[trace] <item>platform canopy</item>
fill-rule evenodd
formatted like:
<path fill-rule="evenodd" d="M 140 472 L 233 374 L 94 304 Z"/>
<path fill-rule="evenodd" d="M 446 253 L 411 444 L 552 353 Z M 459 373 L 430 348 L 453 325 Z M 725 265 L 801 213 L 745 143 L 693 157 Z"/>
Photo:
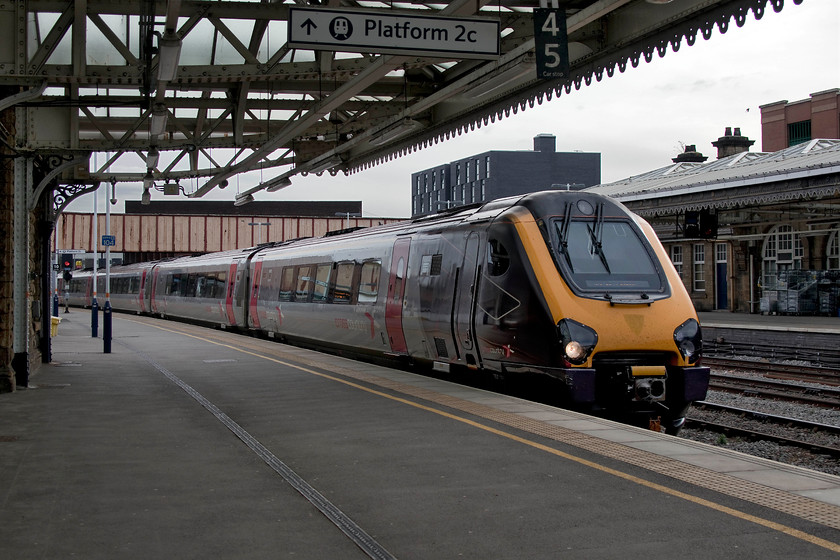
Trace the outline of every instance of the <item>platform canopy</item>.
<path fill-rule="evenodd" d="M 464 133 L 537 104 L 555 101 L 561 94 L 673 51 L 745 23 L 750 12 L 759 20 L 767 9 L 782 10 L 785 0 L 560 0 L 542 9 L 537 0 L 454 0 L 442 2 L 355 0 L 319 2 L 128 0 L 27 0 L 0 5 L 0 89 L 0 109 L 17 107 L 18 153 L 30 153 L 57 172 L 52 176 L 64 201 L 104 181 L 141 183 L 145 192 L 169 182 L 170 193 L 199 198 L 242 172 L 262 170 L 262 183 L 236 196 L 242 203 L 256 191 L 282 189 L 297 173 L 350 173 Z M 175 183 L 189 179 L 195 186 L 189 192 Z"/>

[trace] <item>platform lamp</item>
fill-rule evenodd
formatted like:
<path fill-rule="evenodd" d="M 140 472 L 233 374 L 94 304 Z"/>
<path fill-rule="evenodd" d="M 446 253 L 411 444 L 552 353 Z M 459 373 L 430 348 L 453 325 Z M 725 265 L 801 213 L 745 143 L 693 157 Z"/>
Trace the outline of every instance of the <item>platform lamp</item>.
<path fill-rule="evenodd" d="M 268 192 L 275 192 L 292 185 L 291 181 L 288 177 L 284 177 L 280 176 L 270 180 L 263 183 L 264 189 Z"/>
<path fill-rule="evenodd" d="M 155 103 L 150 118 L 150 135 L 153 137 L 157 137 L 163 135 L 166 129 L 166 126 L 169 113 L 164 103 Z"/>
<path fill-rule="evenodd" d="M 158 63 L 158 80 L 167 82 L 173 81 L 177 74 L 179 58 L 182 45 L 182 41 L 178 34 L 171 30 L 167 30 L 159 40 L 158 45 L 159 58 Z"/>
<path fill-rule="evenodd" d="M 369 144 L 376 146 L 388 143 L 422 128 L 423 124 L 409 117 L 405 117 L 399 121 L 385 128 L 376 135 L 371 138 Z"/>
<path fill-rule="evenodd" d="M 241 194 L 237 195 L 234 201 L 234 207 L 238 207 L 255 201 L 254 197 L 250 194 Z"/>
<path fill-rule="evenodd" d="M 487 96 L 503 90 L 503 88 L 510 87 L 515 83 L 525 77 L 532 79 L 536 78 L 536 62 L 519 62 L 473 87 L 463 93 L 464 97 L 475 99 Z"/>
<path fill-rule="evenodd" d="M 343 161 L 339 155 L 335 155 L 317 163 L 309 171 L 309 173 L 317 174 L 337 166 L 341 164 Z"/>

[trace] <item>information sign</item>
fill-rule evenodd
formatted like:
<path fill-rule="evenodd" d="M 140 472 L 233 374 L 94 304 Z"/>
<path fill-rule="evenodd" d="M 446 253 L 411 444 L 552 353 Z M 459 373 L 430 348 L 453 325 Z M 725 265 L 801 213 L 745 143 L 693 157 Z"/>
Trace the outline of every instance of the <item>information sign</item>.
<path fill-rule="evenodd" d="M 412 53 L 445 57 L 488 59 L 497 58 L 500 53 L 500 22 L 496 19 L 396 14 L 392 12 L 360 11 L 341 9 L 293 7 L 289 7 L 288 42 L 290 47 L 353 52 L 367 52 L 401 54 Z"/>
<path fill-rule="evenodd" d="M 548 79 L 567 78 L 569 74 L 568 42 L 566 18 L 564 9 L 546 8 L 538 8 L 533 11 L 537 75 L 541 79 Z"/>
<path fill-rule="evenodd" d="M 116 237 L 113 235 L 102 235 L 102 245 L 106 247 L 111 246 L 115 246 L 116 244 Z"/>

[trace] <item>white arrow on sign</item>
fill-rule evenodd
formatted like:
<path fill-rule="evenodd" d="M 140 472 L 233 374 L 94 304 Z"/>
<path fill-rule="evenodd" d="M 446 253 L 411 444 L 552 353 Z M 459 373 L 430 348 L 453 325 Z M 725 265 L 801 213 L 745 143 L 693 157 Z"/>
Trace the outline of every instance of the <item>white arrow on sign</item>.
<path fill-rule="evenodd" d="M 439 16 L 411 15 L 396 15 L 392 13 L 331 9 L 289 7 L 288 42 L 292 48 L 311 48 L 317 50 L 338 50 L 348 52 L 368 52 L 402 54 L 408 52 L 465 58 L 491 59 L 500 56 L 500 25 L 498 20 L 482 18 L 459 18 Z"/>

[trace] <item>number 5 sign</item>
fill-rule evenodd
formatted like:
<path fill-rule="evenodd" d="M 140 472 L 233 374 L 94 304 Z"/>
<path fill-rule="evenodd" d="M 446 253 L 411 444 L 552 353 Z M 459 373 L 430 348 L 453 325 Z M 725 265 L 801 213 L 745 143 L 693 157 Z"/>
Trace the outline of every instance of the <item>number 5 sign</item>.
<path fill-rule="evenodd" d="M 538 78 L 547 79 L 566 78 L 569 74 L 568 44 L 565 11 L 561 9 L 551 8 L 538 8 L 533 11 L 537 74 Z"/>

